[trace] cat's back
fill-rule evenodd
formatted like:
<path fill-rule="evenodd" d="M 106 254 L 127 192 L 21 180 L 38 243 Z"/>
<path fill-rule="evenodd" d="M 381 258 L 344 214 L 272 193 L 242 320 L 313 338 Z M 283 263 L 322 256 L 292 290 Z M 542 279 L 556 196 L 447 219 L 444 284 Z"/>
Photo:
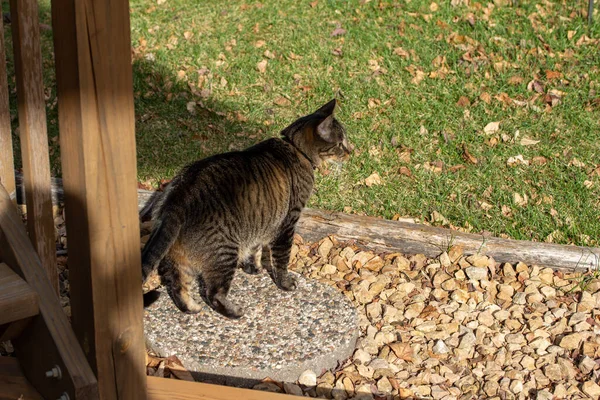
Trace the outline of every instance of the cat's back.
<path fill-rule="evenodd" d="M 195 162 L 187 166 L 176 176 L 168 187 L 163 206 L 177 206 L 195 214 L 204 211 L 220 210 L 227 213 L 237 212 L 247 214 L 255 212 L 264 212 L 263 208 L 270 209 L 277 214 L 286 214 L 291 197 L 298 196 L 298 192 L 311 192 L 313 180 L 312 170 L 303 165 L 289 144 L 279 138 L 273 138 L 258 143 L 244 150 L 217 154 Z"/>

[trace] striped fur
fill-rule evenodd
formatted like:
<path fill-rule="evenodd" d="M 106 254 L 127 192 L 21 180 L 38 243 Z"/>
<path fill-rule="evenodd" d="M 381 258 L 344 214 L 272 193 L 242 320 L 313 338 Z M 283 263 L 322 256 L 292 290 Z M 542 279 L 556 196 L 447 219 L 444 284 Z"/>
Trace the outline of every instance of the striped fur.
<path fill-rule="evenodd" d="M 142 252 L 143 280 L 157 267 L 170 296 L 180 310 L 187 313 L 197 313 L 201 308 L 191 297 L 189 291 L 191 283 L 200 276 L 205 283 L 207 303 L 218 312 L 230 318 L 239 318 L 242 314 L 241 308 L 231 303 L 226 297 L 235 272 L 239 267 L 248 273 L 257 273 L 262 266 L 269 271 L 275 284 L 282 290 L 294 290 L 297 284 L 287 270 L 294 231 L 299 217 L 312 191 L 314 180 L 314 168 L 329 159 L 346 159 L 351 151 L 343 127 L 333 116 L 336 101 L 332 100 L 314 113 L 299 119 L 282 131 L 282 138 L 273 138 L 259 143 L 243 151 L 225 153 L 206 158 L 186 166 L 170 183 L 162 196 L 154 198 L 143 214 L 152 209 L 154 228 Z"/>

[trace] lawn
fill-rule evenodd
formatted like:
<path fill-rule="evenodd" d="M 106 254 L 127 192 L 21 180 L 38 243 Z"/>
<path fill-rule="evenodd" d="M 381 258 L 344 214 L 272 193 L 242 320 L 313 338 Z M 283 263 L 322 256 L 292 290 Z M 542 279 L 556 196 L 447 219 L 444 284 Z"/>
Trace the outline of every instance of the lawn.
<path fill-rule="evenodd" d="M 320 171 L 310 207 L 392 218 L 409 217 L 435 225 L 520 239 L 598 246 L 600 231 L 600 15 L 596 9 L 595 24 L 588 26 L 585 11 L 588 1 L 521 1 L 476 2 L 465 0 L 439 1 L 263 1 L 134 0 L 130 1 L 139 180 L 142 186 L 157 187 L 190 161 L 219 152 L 243 148 L 265 138 L 276 136 L 286 125 L 336 96 L 342 101 L 337 114 L 357 150 L 342 170 Z M 56 104 L 50 48 L 52 32 L 44 31 L 45 77 L 47 82 L 50 144 L 57 147 Z M 47 1 L 41 3 L 42 22 L 50 23 Z M 59 175 L 58 150 L 53 152 L 54 172 Z"/>

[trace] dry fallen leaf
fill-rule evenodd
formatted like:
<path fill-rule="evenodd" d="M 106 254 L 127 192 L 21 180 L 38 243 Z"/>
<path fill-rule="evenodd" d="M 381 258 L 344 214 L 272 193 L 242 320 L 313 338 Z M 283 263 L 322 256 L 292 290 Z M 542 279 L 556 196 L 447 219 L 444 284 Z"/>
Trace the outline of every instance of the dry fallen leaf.
<path fill-rule="evenodd" d="M 524 146 L 529 146 L 538 144 L 541 141 L 539 140 L 534 140 L 527 137 L 523 137 L 520 142 L 521 145 Z"/>
<path fill-rule="evenodd" d="M 389 346 L 398 358 L 405 361 L 412 362 L 414 357 L 414 353 L 412 348 L 409 343 L 394 342 L 389 344 Z"/>
<path fill-rule="evenodd" d="M 345 34 L 346 34 L 346 30 L 340 27 L 335 29 L 334 29 L 331 34 L 331 37 L 341 36 Z"/>
<path fill-rule="evenodd" d="M 500 122 L 489 122 L 484 128 L 484 130 L 485 134 L 490 135 L 495 133 L 499 130 Z"/>
<path fill-rule="evenodd" d="M 533 80 L 529 82 L 527 86 L 528 91 L 534 91 L 538 93 L 544 93 L 544 85 L 540 82 L 536 80 Z"/>
<path fill-rule="evenodd" d="M 522 155 L 519 154 L 519 155 L 511 157 L 508 158 L 507 162 L 507 166 L 525 165 L 529 165 L 529 160 L 525 160 Z"/>
<path fill-rule="evenodd" d="M 415 75 L 411 81 L 413 84 L 418 85 L 425 77 L 426 76 L 424 72 L 420 70 L 416 70 L 415 73 Z"/>
<path fill-rule="evenodd" d="M 281 97 L 276 98 L 274 102 L 278 105 L 281 106 L 287 106 L 291 104 L 291 101 L 286 98 L 281 96 Z"/>
<path fill-rule="evenodd" d="M 469 107 L 470 105 L 470 100 L 465 96 L 460 96 L 460 97 L 457 102 L 456 105 L 460 107 Z"/>
<path fill-rule="evenodd" d="M 188 31 L 184 32 L 184 37 L 187 41 L 188 40 L 193 37 L 193 33 L 191 32 Z"/>
<path fill-rule="evenodd" d="M 186 105 L 187 110 L 191 113 L 189 114 L 195 115 L 196 113 L 196 102 L 192 101 L 193 102 L 188 102 Z"/>
<path fill-rule="evenodd" d="M 469 152 L 467 147 L 465 143 L 462 144 L 463 155 L 463 159 L 469 163 L 474 164 L 478 164 L 478 159 L 475 157 Z"/>
<path fill-rule="evenodd" d="M 374 185 L 381 185 L 381 179 L 378 173 L 376 172 L 375 172 L 366 178 L 364 182 L 365 182 L 366 186 L 370 187 Z"/>
<path fill-rule="evenodd" d="M 266 57 L 270 59 L 274 59 L 275 58 L 275 54 L 268 50 L 264 50 L 266 51 L 262 54 Z"/>
<path fill-rule="evenodd" d="M 527 194 L 522 195 L 518 193 L 514 192 L 516 193 L 513 193 L 513 199 L 516 205 L 517 205 L 520 207 L 525 207 L 528 203 L 528 198 Z"/>
<path fill-rule="evenodd" d="M 548 161 L 545 157 L 541 156 L 536 156 L 532 158 L 531 163 L 534 165 L 545 165 Z"/>
<path fill-rule="evenodd" d="M 256 48 L 260 48 L 266 45 L 266 42 L 263 40 L 257 40 L 259 41 L 255 42 L 255 46 Z"/>
<path fill-rule="evenodd" d="M 486 92 L 482 92 L 479 98 L 486 103 L 489 104 L 491 103 L 492 98 L 490 94 Z"/>
<path fill-rule="evenodd" d="M 429 7 L 429 8 L 431 12 L 435 12 L 439 10 L 439 7 L 437 3 L 433 2 L 432 2 Z"/>
<path fill-rule="evenodd" d="M 257 70 L 261 73 L 267 72 L 266 71 L 266 70 L 268 62 L 267 60 L 263 60 L 259 62 L 258 62 L 256 66 Z"/>
<path fill-rule="evenodd" d="M 549 80 L 559 79 L 563 77 L 563 75 L 561 72 L 555 71 L 547 70 L 545 71 L 546 75 L 546 79 Z"/>
<path fill-rule="evenodd" d="M 401 47 L 398 47 L 393 50 L 393 52 L 394 54 L 407 59 L 410 58 L 410 55 L 406 50 Z"/>
<path fill-rule="evenodd" d="M 412 173 L 409 168 L 405 166 L 401 166 L 398 171 L 399 174 L 402 175 L 409 177 L 412 177 Z"/>

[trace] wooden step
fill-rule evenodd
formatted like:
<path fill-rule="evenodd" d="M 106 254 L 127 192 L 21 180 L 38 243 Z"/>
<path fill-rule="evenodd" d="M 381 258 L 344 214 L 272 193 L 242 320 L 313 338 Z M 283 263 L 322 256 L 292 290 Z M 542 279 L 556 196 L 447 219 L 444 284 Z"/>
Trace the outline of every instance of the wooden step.
<path fill-rule="evenodd" d="M 5 263 L 0 263 L 0 326 L 6 324 L 28 318 L 37 315 L 39 311 L 38 297 L 35 291 L 32 290 L 30 286 Z"/>

